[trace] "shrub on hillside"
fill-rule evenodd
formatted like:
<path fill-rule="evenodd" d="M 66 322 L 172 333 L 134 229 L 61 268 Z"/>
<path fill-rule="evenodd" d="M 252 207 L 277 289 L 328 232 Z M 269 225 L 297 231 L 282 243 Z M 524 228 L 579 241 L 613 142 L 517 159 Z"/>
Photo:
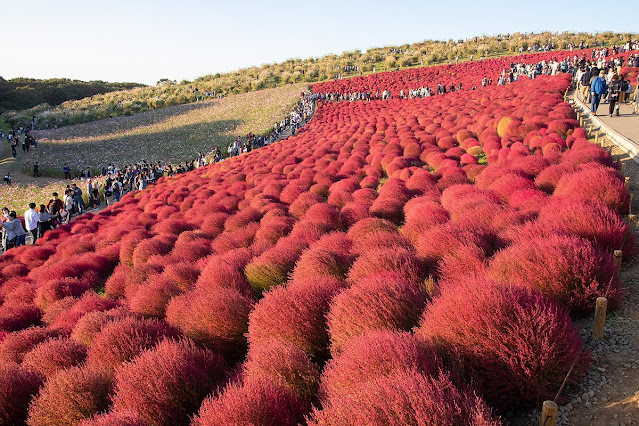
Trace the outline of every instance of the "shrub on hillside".
<path fill-rule="evenodd" d="M 33 396 L 37 394 L 43 381 L 43 377 L 40 374 L 11 362 L 0 361 L 0 424 L 5 425 L 24 425 L 27 418 L 27 412 L 29 404 Z"/>
<path fill-rule="evenodd" d="M 149 423 L 144 420 L 136 413 L 132 411 L 120 411 L 116 412 L 110 412 L 96 415 L 88 419 L 83 419 L 79 424 L 79 426 L 149 426 Z"/>
<path fill-rule="evenodd" d="M 245 335 L 248 329 L 248 317 L 253 305 L 253 300 L 230 288 L 212 288 L 207 291 L 194 290 L 173 298 L 167 308 L 166 320 L 169 324 L 178 329 L 186 336 L 234 360 L 240 358 L 245 354 L 247 345 Z"/>
<path fill-rule="evenodd" d="M 170 264 L 166 266 L 162 274 L 177 285 L 182 291 L 186 291 L 192 288 L 198 280 L 200 273 L 200 269 L 196 264 L 184 261 L 184 262 Z"/>
<path fill-rule="evenodd" d="M 325 279 L 319 278 L 294 282 L 286 287 L 277 287 L 265 294 L 263 299 L 257 304 L 249 316 L 248 339 L 250 346 L 259 346 L 272 339 L 280 339 L 291 343 L 311 356 L 321 358 L 327 355 L 329 339 L 326 329 L 326 320 L 325 315 L 328 310 L 329 304 L 333 297 L 345 287 L 344 283 L 334 279 Z"/>
<path fill-rule="evenodd" d="M 336 232 L 325 235 L 302 253 L 298 260 L 291 276 L 293 280 L 309 279 L 322 277 L 344 279 L 354 259 L 351 253 L 352 240 L 345 234 L 340 232 Z"/>
<path fill-rule="evenodd" d="M 225 364 L 221 356 L 205 349 L 201 349 L 186 341 L 164 340 L 154 348 L 146 351 L 116 372 L 113 398 L 113 411 L 131 410 L 136 413 L 151 425 L 189 425 L 189 416 L 196 412 L 204 399 L 221 381 L 225 375 Z"/>
<path fill-rule="evenodd" d="M 291 390 L 265 379 L 248 380 L 241 384 L 229 384 L 222 393 L 215 397 L 211 397 L 204 401 L 197 416 L 193 420 L 192 426 L 212 426 L 226 424 L 242 425 L 293 426 L 304 423 L 304 416 L 310 409 L 310 404 L 301 401 Z"/>
<path fill-rule="evenodd" d="M 168 337 L 177 337 L 177 332 L 169 327 L 166 323 L 153 319 L 143 319 L 132 317 L 126 317 L 121 319 L 115 319 L 108 324 L 96 335 L 88 352 L 87 364 L 99 368 L 115 370 L 124 363 L 131 360 L 144 351 L 153 347 L 160 341 Z"/>
<path fill-rule="evenodd" d="M 574 195 L 586 198 L 600 201 L 619 213 L 627 213 L 629 208 L 630 198 L 628 190 L 622 177 L 615 171 L 601 167 L 583 169 L 571 174 L 566 174 L 560 179 L 554 192 L 554 195 Z"/>
<path fill-rule="evenodd" d="M 610 251 L 622 249 L 624 259 L 630 259 L 637 251 L 635 239 L 628 224 L 624 222 L 620 215 L 598 201 L 582 199 L 578 197 L 564 196 L 562 197 L 552 197 L 550 201 L 540 212 L 538 222 L 540 226 L 545 226 L 555 229 L 561 233 L 572 234 L 589 240 Z"/>
<path fill-rule="evenodd" d="M 85 292 L 91 288 L 89 284 L 76 278 L 54 278 L 38 287 L 34 303 L 42 309 L 46 309 L 49 304 L 53 302 L 69 296 L 77 298 L 81 296 Z"/>
<path fill-rule="evenodd" d="M 24 355 L 23 365 L 28 367 L 45 377 L 49 377 L 60 370 L 79 365 L 85 360 L 87 352 L 86 346 L 66 337 L 59 337 L 50 339 L 41 343 Z"/>
<path fill-rule="evenodd" d="M 136 245 L 132 255 L 132 264 L 135 266 L 145 263 L 152 255 L 166 255 L 171 251 L 176 240 L 175 236 L 168 234 L 162 234 L 154 237 L 143 240 Z"/>
<path fill-rule="evenodd" d="M 506 284 L 514 283 L 538 289 L 545 295 L 575 312 L 589 312 L 594 308 L 596 298 L 607 294 L 610 308 L 614 308 L 620 306 L 623 291 L 616 276 L 616 270 L 614 260 L 611 254 L 595 247 L 588 241 L 574 236 L 556 235 L 544 235 L 532 240 L 519 242 L 495 255 L 490 263 L 489 274 L 494 280 Z"/>
<path fill-rule="evenodd" d="M 246 361 L 243 367 L 243 376 L 245 380 L 266 379 L 276 384 L 290 389 L 302 400 L 310 401 L 314 399 L 317 393 L 319 382 L 319 367 L 311 361 L 306 353 L 290 342 L 276 339 L 270 339 L 250 347 Z"/>
<path fill-rule="evenodd" d="M 289 237 L 280 240 L 277 245 L 251 261 L 245 268 L 245 275 L 249 283 L 255 292 L 260 293 L 270 288 L 283 284 L 287 279 L 302 251 L 308 247 L 307 242 L 299 238 Z"/>
<path fill-rule="evenodd" d="M 349 340 L 372 330 L 410 330 L 418 321 L 426 300 L 423 292 L 415 283 L 396 273 L 384 271 L 357 279 L 351 288 L 345 290 L 333 299 L 327 317 L 327 322 L 331 343 L 331 353 L 335 355 L 340 353 L 344 344 Z"/>
<path fill-rule="evenodd" d="M 104 311 L 97 311 L 88 313 L 79 320 L 74 327 L 70 337 L 76 341 L 90 347 L 96 335 L 98 335 L 105 326 L 115 320 L 131 316 L 134 317 L 135 315 L 125 308 L 116 308 Z"/>
<path fill-rule="evenodd" d="M 385 376 L 378 376 L 360 385 L 356 391 L 350 394 L 330 399 L 324 403 L 322 409 L 315 409 L 309 425 L 374 424 L 401 425 L 405 424 L 479 426 L 496 426 L 502 423 L 492 417 L 491 411 L 485 403 L 470 390 L 457 388 L 445 374 L 441 373 L 437 376 L 430 377 L 413 370 L 400 370 Z"/>
<path fill-rule="evenodd" d="M 415 338 L 413 334 L 406 332 L 399 332 L 388 330 L 374 330 L 350 340 L 345 344 L 342 353 L 327 364 L 322 375 L 320 391 L 320 399 L 325 400 L 330 397 L 334 398 L 357 392 L 360 385 L 378 376 L 391 375 L 397 371 L 417 371 L 428 376 L 435 375 L 442 366 L 432 347 Z"/>
<path fill-rule="evenodd" d="M 32 402 L 29 408 L 29 415 L 27 423 L 30 426 L 64 426 L 72 424 L 76 424 L 80 421 L 108 408 L 109 404 L 109 393 L 112 383 L 111 379 L 106 372 L 85 367 L 72 367 L 62 371 L 48 379 L 38 395 Z"/>
<path fill-rule="evenodd" d="M 389 221 L 377 218 L 369 218 L 358 221 L 350 228 L 347 233 L 350 238 L 354 241 L 366 238 L 370 234 L 377 231 L 398 232 L 396 225 Z"/>
<path fill-rule="evenodd" d="M 423 281 L 424 275 L 424 270 L 416 256 L 413 252 L 400 246 L 391 246 L 384 248 L 373 248 L 366 251 L 357 258 L 348 273 L 348 281 L 355 282 L 375 274 L 386 271 L 392 272 L 402 276 L 412 282 L 417 283 Z"/>
<path fill-rule="evenodd" d="M 5 331 L 10 332 L 24 329 L 31 326 L 40 324 L 42 316 L 42 311 L 37 307 L 33 305 L 25 303 L 15 303 L 9 304 L 5 303 L 0 308 L 0 331 Z"/>
<path fill-rule="evenodd" d="M 90 312 L 99 311 L 104 311 L 118 307 L 118 302 L 108 298 L 102 297 L 95 293 L 89 292 L 84 295 L 79 299 L 75 299 L 70 307 L 62 311 L 51 324 L 51 328 L 58 330 L 64 333 L 70 333 L 78 321 L 85 315 Z"/>
<path fill-rule="evenodd" d="M 183 293 L 183 290 L 167 277 L 159 275 L 151 275 L 143 285 L 139 286 L 129 298 L 129 305 L 131 311 L 146 317 L 151 317 L 164 318 L 167 305 L 172 298 Z"/>
<path fill-rule="evenodd" d="M 461 368 L 468 378 L 475 381 L 481 394 L 491 406 L 506 410 L 527 404 L 537 403 L 554 396 L 574 360 L 579 357 L 569 381 L 576 382 L 587 371 L 589 356 L 585 353 L 580 353 L 583 344 L 567 313 L 544 297 L 536 290 L 517 286 L 505 287 L 480 279 L 469 279 L 455 283 L 448 283 L 442 286 L 441 295 L 434 299 L 427 307 L 417 333 L 440 348 L 456 369 Z"/>
<path fill-rule="evenodd" d="M 0 342 L 0 361 L 5 362 L 21 363 L 25 354 L 29 352 L 39 344 L 58 334 L 54 331 L 44 327 L 31 327 L 26 329 L 7 334 Z"/>

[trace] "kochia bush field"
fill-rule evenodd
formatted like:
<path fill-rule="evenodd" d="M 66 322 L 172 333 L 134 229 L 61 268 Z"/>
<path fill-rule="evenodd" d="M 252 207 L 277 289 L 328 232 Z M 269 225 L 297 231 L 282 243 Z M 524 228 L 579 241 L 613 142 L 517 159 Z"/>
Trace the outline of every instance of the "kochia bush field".
<path fill-rule="evenodd" d="M 344 424 L 349 423 L 498 424 L 501 412 L 535 403 L 554 393 L 583 344 L 568 315 L 592 313 L 593 301 L 608 292 L 612 309 L 622 303 L 624 290 L 615 273 L 612 251 L 621 248 L 628 259 L 637 249 L 624 217 L 631 197 L 608 151 L 589 142 L 563 97 L 571 76 L 549 76 L 418 99 L 399 99 L 394 90 L 414 80 L 427 85 L 433 79 L 463 81 L 465 89 L 479 85 L 484 75 L 497 75 L 511 60 L 533 62 L 568 53 L 551 52 L 319 84 L 315 90 L 349 91 L 386 86 L 393 89 L 392 99 L 366 102 L 320 102 L 312 121 L 287 140 L 186 173 L 163 178 L 143 191 L 134 191 L 98 214 L 86 214 L 48 233 L 34 245 L 10 250 L 0 258 L 0 360 L 2 364 L 0 416 L 34 424 L 211 424 L 223 422 Z M 578 360 L 575 379 L 588 367 L 587 354 Z M 24 379 L 24 389 L 16 387 L 15 378 Z"/>

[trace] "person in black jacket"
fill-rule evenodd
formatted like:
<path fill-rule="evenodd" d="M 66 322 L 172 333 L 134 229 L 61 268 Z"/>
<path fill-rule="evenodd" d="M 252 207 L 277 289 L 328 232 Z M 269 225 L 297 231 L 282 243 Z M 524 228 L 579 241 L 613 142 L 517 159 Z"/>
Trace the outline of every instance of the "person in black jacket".
<path fill-rule="evenodd" d="M 611 118 L 614 112 L 619 117 L 619 106 L 617 103 L 619 99 L 620 94 L 622 90 L 622 82 L 617 74 L 614 74 L 608 87 L 609 114 Z"/>

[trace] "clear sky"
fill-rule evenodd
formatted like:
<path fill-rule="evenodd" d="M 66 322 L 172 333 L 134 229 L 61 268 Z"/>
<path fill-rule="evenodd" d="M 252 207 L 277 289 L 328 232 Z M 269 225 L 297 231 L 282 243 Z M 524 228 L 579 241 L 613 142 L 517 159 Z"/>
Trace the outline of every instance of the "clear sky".
<path fill-rule="evenodd" d="M 153 84 L 161 78 L 180 80 L 293 58 L 315 57 L 350 50 L 417 42 L 428 39 L 444 40 L 516 32 L 565 31 L 592 32 L 609 30 L 619 32 L 638 32 L 639 28 L 637 0 L 605 1 L 514 1 L 502 0 L 456 1 L 355 0 L 299 1 L 187 0 L 176 1 L 154 0 L 0 0 L 0 28 L 3 43 L 0 53 L 0 76 L 5 78 L 24 77 L 44 78 L 63 77 L 85 80 L 129 81 Z"/>

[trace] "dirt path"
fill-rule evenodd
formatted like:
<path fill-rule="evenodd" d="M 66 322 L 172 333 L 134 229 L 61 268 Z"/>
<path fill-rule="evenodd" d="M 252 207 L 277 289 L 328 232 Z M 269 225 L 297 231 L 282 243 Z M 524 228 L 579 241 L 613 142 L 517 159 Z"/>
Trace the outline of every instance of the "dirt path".
<path fill-rule="evenodd" d="M 25 161 L 31 157 L 32 150 L 28 153 L 24 153 L 21 148 L 21 144 L 18 144 L 18 156 L 14 159 L 11 152 L 11 145 L 5 138 L 0 141 L 0 179 L 3 179 L 6 174 L 11 172 L 13 184 L 36 184 L 42 186 L 52 182 L 59 181 L 60 179 L 45 177 L 34 178 L 32 175 L 24 174 L 22 169 Z"/>

